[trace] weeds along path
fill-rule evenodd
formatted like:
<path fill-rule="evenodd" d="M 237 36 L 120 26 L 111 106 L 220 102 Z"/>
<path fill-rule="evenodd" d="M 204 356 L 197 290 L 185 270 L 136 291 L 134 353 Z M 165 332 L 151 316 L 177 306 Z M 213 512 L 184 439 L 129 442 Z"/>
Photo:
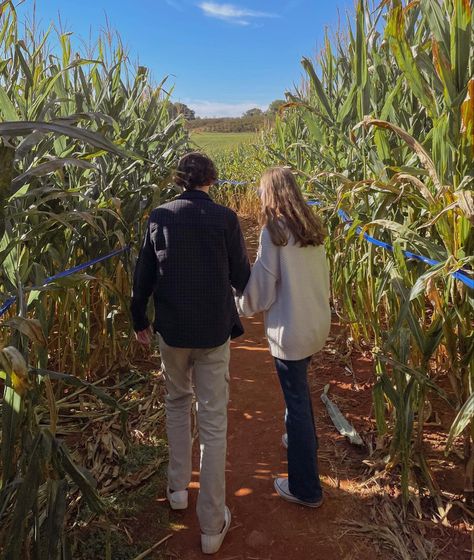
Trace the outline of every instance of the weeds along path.
<path fill-rule="evenodd" d="M 360 520 L 367 517 L 368 506 L 363 497 L 354 492 L 354 482 L 358 477 L 361 465 L 360 456 L 351 462 L 349 446 L 336 434 L 319 398 L 322 388 L 334 378 L 333 360 L 322 355 L 315 358 L 311 370 L 311 378 L 320 442 L 320 463 L 327 500 L 321 509 L 313 510 L 285 502 L 277 497 L 273 489 L 273 478 L 287 473 L 286 453 L 281 444 L 281 436 L 284 431 L 284 404 L 277 378 L 264 335 L 262 318 L 258 316 L 245 322 L 245 335 L 232 344 L 227 475 L 227 502 L 233 516 L 231 529 L 219 553 L 215 556 L 216 560 L 257 560 L 309 559 L 342 560 L 352 558 L 373 559 L 377 557 L 368 543 L 344 534 L 350 519 Z M 199 542 L 199 530 L 195 510 L 198 487 L 198 473 L 195 469 L 190 491 L 190 506 L 185 513 L 175 512 L 170 514 L 171 526 L 175 528 L 175 536 L 168 542 L 166 556 L 183 560 L 202 558 Z M 257 241 L 255 228 L 246 227 L 250 254 L 254 257 Z M 370 413 L 370 395 L 361 391 L 361 403 Z M 199 464 L 198 448 L 196 444 L 194 462 L 196 470 Z M 343 368 L 339 366 L 338 373 L 344 377 Z"/>

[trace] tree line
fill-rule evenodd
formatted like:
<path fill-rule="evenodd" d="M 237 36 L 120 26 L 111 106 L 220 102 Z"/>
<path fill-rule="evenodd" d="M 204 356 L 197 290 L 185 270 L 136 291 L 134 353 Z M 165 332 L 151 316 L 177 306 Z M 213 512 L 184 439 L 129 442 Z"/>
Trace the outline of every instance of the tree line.
<path fill-rule="evenodd" d="M 186 120 L 186 125 L 187 129 L 197 132 L 256 132 L 263 129 L 267 124 L 271 124 L 279 110 L 287 102 L 278 99 L 271 103 L 266 111 L 256 107 L 248 110 L 239 117 L 229 117 L 207 118 L 196 117 L 195 112 L 189 107 L 183 103 L 178 102 L 174 103 L 170 103 L 170 116 L 174 118 L 179 115 L 183 115 Z"/>

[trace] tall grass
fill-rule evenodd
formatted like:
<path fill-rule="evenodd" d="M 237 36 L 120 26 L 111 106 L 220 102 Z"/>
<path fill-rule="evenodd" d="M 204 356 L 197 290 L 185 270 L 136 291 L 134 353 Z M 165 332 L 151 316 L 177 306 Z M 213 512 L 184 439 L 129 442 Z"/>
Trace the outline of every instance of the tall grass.
<path fill-rule="evenodd" d="M 255 218 L 259 215 L 260 203 L 257 192 L 260 177 L 265 168 L 266 152 L 266 142 L 271 137 L 268 130 L 255 137 L 255 143 L 244 144 L 232 150 L 223 150 L 212 155 L 213 159 L 217 167 L 220 184 L 213 189 L 212 194 L 216 202 L 233 208 L 242 216 Z"/>

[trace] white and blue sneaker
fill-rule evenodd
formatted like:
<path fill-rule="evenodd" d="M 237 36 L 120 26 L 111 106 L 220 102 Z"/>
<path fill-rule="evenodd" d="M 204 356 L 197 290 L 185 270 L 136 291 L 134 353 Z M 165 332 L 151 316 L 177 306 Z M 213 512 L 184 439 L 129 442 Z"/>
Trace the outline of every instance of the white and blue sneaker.
<path fill-rule="evenodd" d="M 289 489 L 289 483 L 288 478 L 282 478 L 276 478 L 274 481 L 274 487 L 278 495 L 282 498 L 290 502 L 305 506 L 307 507 L 316 508 L 320 507 L 323 503 L 323 498 L 316 502 L 307 502 L 298 498 L 291 493 Z"/>

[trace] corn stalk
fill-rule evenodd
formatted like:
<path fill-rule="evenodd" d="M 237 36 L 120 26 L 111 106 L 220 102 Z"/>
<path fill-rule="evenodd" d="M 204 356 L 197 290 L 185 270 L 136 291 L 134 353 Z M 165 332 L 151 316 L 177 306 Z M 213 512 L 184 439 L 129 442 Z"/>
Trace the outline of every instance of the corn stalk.
<path fill-rule="evenodd" d="M 40 33 L 28 27 L 20 32 L 13 2 L 0 2 L 0 305 L 13 296 L 17 301 L 1 319 L 1 374 L 5 387 L 2 402 L 1 442 L 0 537 L 4 558 L 13 559 L 31 555 L 36 558 L 71 557 L 64 534 L 65 511 L 72 491 L 78 487 L 93 513 L 105 510 L 91 479 L 73 460 L 56 432 L 61 420 L 58 402 L 68 384 L 79 385 L 111 405 L 107 396 L 82 380 L 125 366 L 130 356 L 127 301 L 130 290 L 131 256 L 118 257 L 64 278 L 55 274 L 130 245 L 132 257 L 142 236 L 142 222 L 151 208 L 171 196 L 170 174 L 187 141 L 181 118 L 171 118 L 168 108 L 170 92 L 166 92 L 163 83 L 154 86 L 145 67 L 131 68 L 119 38 L 103 33 L 87 52 L 74 53 L 70 33 Z M 49 427 L 40 424 L 40 410 L 48 409 Z M 78 377 L 53 373 L 54 369 L 73 372 Z"/>
<path fill-rule="evenodd" d="M 328 251 L 332 265 L 333 295 L 336 308 L 358 342 L 369 345 L 374 354 L 374 409 L 379 435 L 389 437 L 387 469 L 400 468 L 404 503 L 409 503 L 411 487 L 432 493 L 441 509 L 440 494 L 424 456 L 424 428 L 433 395 L 441 396 L 452 408 L 453 421 L 445 452 L 463 435 L 466 499 L 473 501 L 474 438 L 473 392 L 474 370 L 474 293 L 450 274 L 462 268 L 472 277 L 474 245 L 473 223 L 474 145 L 474 48 L 472 3 L 464 0 L 420 0 L 416 2 L 385 1 L 378 8 L 358 0 L 355 24 L 348 22 L 348 33 L 329 40 L 316 64 L 307 58 L 302 61 L 307 77 L 305 84 L 294 92 L 288 92 L 286 110 L 277 123 L 268 161 L 291 165 L 299 174 L 305 191 L 321 202 L 329 227 Z M 390 253 L 366 242 L 363 233 L 374 235 L 395 248 Z M 431 268 L 407 257 L 405 251 L 420 254 L 442 263 Z M 342 226 L 336 211 L 345 209 L 354 221 Z"/>

